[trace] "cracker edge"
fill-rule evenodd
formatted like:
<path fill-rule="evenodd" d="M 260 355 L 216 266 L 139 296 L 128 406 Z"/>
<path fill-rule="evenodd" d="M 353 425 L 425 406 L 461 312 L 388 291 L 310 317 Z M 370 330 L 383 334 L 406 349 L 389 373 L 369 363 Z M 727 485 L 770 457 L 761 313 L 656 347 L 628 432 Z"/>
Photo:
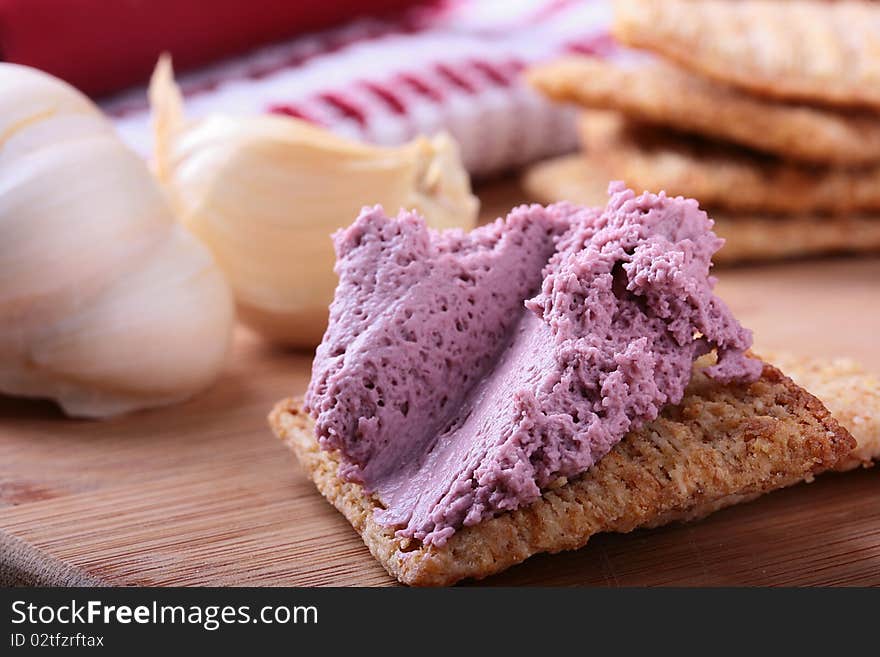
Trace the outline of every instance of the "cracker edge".
<path fill-rule="evenodd" d="M 819 214 L 835 216 L 880 212 L 880 164 L 876 163 L 861 167 L 815 166 L 780 159 L 732 144 L 685 133 L 678 133 L 630 119 L 620 112 L 582 109 L 578 126 L 582 152 L 602 162 L 615 179 L 622 178 L 630 187 L 666 190 L 671 195 L 697 198 L 702 203 L 734 213 Z"/>
<path fill-rule="evenodd" d="M 855 449 L 835 466 L 836 471 L 847 471 L 861 467 L 866 468 L 873 467 L 875 460 L 880 459 L 880 379 L 854 360 L 847 358 L 821 359 L 807 357 L 785 352 L 768 352 L 762 350 L 763 356 L 786 373 L 795 383 L 808 390 L 822 402 L 835 418 L 851 433 L 857 444 Z"/>
<path fill-rule="evenodd" d="M 554 102 L 575 104 L 581 108 L 619 112 L 634 120 L 740 144 L 759 151 L 813 164 L 854 166 L 867 165 L 880 161 L 880 119 L 867 112 L 857 115 L 830 108 L 786 104 L 752 95 L 742 90 L 706 78 L 671 63 L 659 60 L 636 66 L 594 56 L 570 55 L 527 68 L 526 79 L 531 87 Z M 624 93 L 613 93 L 616 86 L 624 87 Z M 811 139 L 802 139 L 808 133 Z"/>

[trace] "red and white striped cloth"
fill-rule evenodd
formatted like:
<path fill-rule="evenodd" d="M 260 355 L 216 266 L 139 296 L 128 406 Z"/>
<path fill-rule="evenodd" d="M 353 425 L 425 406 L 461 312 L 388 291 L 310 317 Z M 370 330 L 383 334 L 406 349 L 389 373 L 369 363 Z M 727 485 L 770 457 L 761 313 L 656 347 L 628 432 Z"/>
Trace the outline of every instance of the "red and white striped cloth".
<path fill-rule="evenodd" d="M 180 77 L 189 119 L 216 112 L 240 115 L 273 112 L 301 117 L 345 136 L 383 145 L 401 144 L 419 134 L 450 133 L 460 144 L 465 165 L 473 175 L 483 176 L 574 149 L 577 143 L 572 110 L 550 104 L 524 85 L 519 74 L 527 65 L 568 53 L 608 54 L 616 47 L 607 30 L 611 12 L 606 0 L 450 0 L 413 9 L 392 20 L 362 19 L 332 30 L 293 39 Z M 104 103 L 124 139 L 145 156 L 151 150 L 149 115 L 143 88 Z"/>

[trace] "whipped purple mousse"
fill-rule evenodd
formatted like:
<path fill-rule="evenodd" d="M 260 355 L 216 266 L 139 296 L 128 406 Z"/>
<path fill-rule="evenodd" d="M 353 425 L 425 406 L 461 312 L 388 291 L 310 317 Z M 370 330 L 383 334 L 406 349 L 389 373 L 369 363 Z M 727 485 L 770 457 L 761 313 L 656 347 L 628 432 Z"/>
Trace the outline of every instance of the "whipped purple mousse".
<path fill-rule="evenodd" d="M 378 521 L 426 544 L 442 545 L 456 530 L 536 501 L 545 489 L 587 471 L 631 430 L 656 417 L 665 405 L 681 402 L 695 359 L 715 348 L 718 358 L 706 375 L 726 382 L 750 382 L 760 377 L 761 362 L 745 357 L 752 338 L 715 294 L 710 259 L 723 243 L 712 231 L 712 222 L 694 200 L 645 193 L 639 197 L 619 183 L 612 183 L 606 209 L 580 208 L 566 203 L 517 207 L 506 218 L 466 233 L 459 230 L 436 232 L 411 212 L 389 219 L 379 207 L 365 209 L 350 227 L 334 235 L 339 282 L 323 342 L 318 348 L 306 400 L 321 447 L 341 454 L 340 477 L 360 483 L 379 498 Z"/>

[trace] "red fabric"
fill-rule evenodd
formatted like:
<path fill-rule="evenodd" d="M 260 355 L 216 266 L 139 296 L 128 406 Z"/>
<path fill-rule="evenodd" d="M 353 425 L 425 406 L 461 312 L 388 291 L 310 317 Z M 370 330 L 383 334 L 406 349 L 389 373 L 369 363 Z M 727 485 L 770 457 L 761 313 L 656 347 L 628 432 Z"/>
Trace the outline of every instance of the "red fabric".
<path fill-rule="evenodd" d="M 37 67 L 68 81 L 91 95 L 99 95 L 145 81 L 162 51 L 172 52 L 176 69 L 186 69 L 269 42 L 311 30 L 322 29 L 358 16 L 383 14 L 416 4 L 418 0 L 0 0 L 0 56 L 3 60 Z"/>

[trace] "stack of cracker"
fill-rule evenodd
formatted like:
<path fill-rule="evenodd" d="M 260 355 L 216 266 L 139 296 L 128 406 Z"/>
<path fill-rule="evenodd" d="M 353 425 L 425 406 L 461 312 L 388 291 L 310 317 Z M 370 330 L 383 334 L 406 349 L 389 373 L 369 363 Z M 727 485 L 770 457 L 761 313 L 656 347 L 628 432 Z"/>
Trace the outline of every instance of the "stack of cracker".
<path fill-rule="evenodd" d="M 775 0 L 622 0 L 615 3 L 614 34 L 623 44 L 652 52 L 652 57 L 626 56 L 616 59 L 573 58 L 537 67 L 529 72 L 530 83 L 553 100 L 576 103 L 584 108 L 580 129 L 583 151 L 579 154 L 545 162 L 526 172 L 525 187 L 538 200 L 603 205 L 609 180 L 620 179 L 633 188 L 697 198 L 716 221 L 716 231 L 728 241 L 715 258 L 719 262 L 771 259 L 843 251 L 880 251 L 880 4 L 867 1 Z"/>

